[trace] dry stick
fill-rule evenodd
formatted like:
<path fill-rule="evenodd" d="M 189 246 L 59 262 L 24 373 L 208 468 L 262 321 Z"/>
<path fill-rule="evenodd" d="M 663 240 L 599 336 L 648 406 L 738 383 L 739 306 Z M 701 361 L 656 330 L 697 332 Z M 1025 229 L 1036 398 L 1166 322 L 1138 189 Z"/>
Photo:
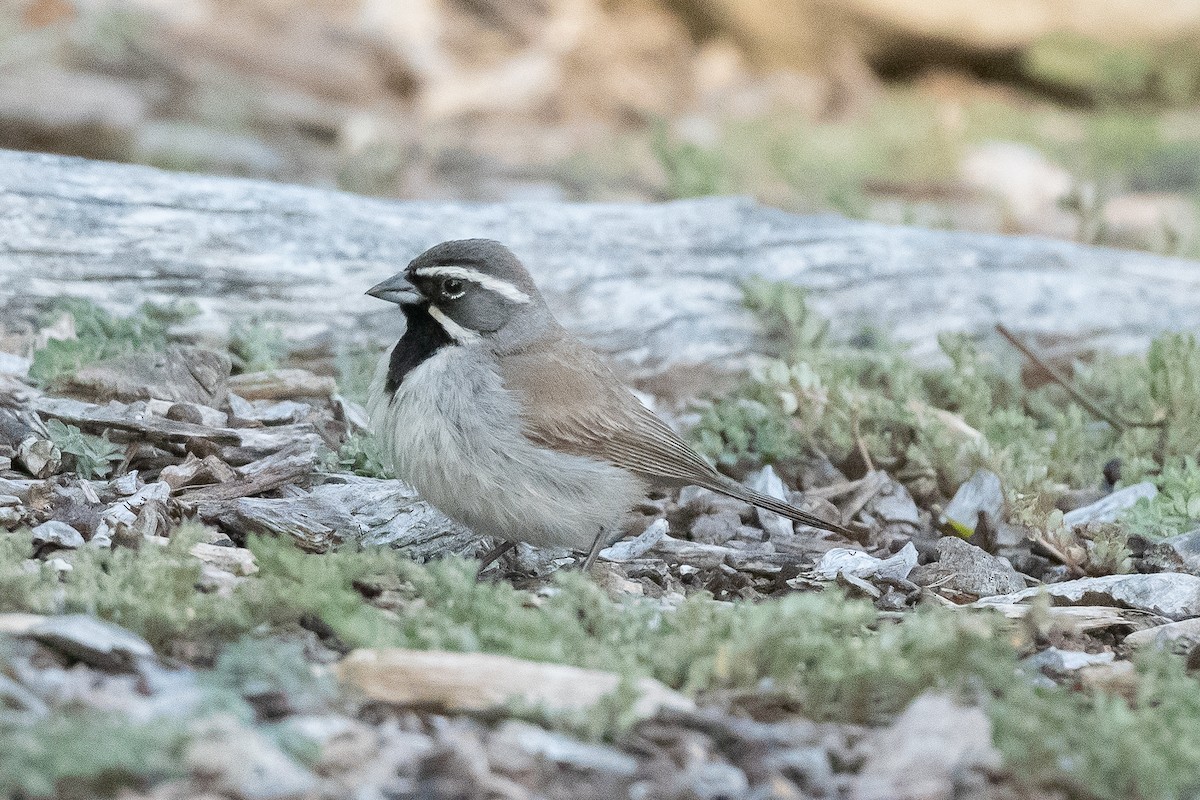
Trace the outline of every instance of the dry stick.
<path fill-rule="evenodd" d="M 1033 363 L 1042 369 L 1072 397 L 1078 404 L 1098 418 L 1107 422 L 1116 429 L 1121 432 L 1133 427 L 1162 428 L 1165 421 L 1149 422 L 1125 419 L 1105 409 L 1098 403 L 1085 395 L 1071 383 L 1070 379 L 1040 357 L 1002 324 L 998 323 L 995 327 L 996 331 Z"/>

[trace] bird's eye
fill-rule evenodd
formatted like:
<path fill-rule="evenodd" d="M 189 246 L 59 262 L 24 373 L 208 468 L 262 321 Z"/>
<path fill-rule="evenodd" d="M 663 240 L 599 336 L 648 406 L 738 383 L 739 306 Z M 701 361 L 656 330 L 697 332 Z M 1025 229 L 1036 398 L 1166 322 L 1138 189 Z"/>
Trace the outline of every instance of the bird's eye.
<path fill-rule="evenodd" d="M 442 281 L 441 287 L 441 291 L 444 296 L 449 299 L 455 299 L 464 295 L 464 284 L 463 280 L 456 278 L 447 278 Z"/>

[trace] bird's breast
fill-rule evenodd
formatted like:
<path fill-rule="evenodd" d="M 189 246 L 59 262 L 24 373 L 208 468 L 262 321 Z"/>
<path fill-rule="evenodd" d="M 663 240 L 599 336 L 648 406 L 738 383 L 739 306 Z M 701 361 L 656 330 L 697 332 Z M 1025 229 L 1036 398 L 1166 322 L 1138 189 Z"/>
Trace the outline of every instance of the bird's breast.
<path fill-rule="evenodd" d="M 456 346 L 442 347 L 411 370 L 393 392 L 388 390 L 386 376 L 392 356 L 382 358 L 368 404 L 373 426 L 392 459 L 396 474 L 442 511 L 481 533 L 520 539 L 534 544 L 585 547 L 600 527 L 610 527 L 643 495 L 644 486 L 632 475 L 607 463 L 543 448 L 524 436 L 515 394 L 506 390 L 488 354 L 475 348 Z"/>

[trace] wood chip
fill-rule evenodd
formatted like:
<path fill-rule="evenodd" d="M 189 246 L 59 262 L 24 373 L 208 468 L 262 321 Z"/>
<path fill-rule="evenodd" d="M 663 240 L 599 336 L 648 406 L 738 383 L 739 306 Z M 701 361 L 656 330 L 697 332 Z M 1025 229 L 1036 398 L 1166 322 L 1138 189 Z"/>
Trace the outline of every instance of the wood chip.
<path fill-rule="evenodd" d="M 335 380 L 331 377 L 318 375 L 302 369 L 279 369 L 269 371 L 249 373 L 233 376 L 229 381 L 230 390 L 246 400 L 279 400 L 309 397 L 327 398 L 334 394 L 337 389 Z"/>
<path fill-rule="evenodd" d="M 617 690 L 621 680 L 618 674 L 563 665 L 523 660 L 501 655 L 383 648 L 355 650 L 337 665 L 340 680 L 356 687 L 372 700 L 403 706 L 430 708 L 463 713 L 482 713 L 505 710 L 513 701 L 525 707 L 537 707 L 552 712 L 586 710 Z M 634 683 L 639 695 L 633 710 L 638 718 L 647 718 L 662 709 L 691 710 L 696 706 L 690 699 L 653 679 L 641 678 Z"/>

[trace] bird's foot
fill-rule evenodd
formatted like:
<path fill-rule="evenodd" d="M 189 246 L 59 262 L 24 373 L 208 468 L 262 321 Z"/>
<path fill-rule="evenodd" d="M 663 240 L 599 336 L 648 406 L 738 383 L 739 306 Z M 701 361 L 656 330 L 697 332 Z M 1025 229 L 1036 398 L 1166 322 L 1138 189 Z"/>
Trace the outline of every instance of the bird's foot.
<path fill-rule="evenodd" d="M 501 557 L 515 547 L 517 543 L 510 541 L 503 541 L 485 554 L 476 573 L 476 577 L 480 578 L 485 570 Z"/>

